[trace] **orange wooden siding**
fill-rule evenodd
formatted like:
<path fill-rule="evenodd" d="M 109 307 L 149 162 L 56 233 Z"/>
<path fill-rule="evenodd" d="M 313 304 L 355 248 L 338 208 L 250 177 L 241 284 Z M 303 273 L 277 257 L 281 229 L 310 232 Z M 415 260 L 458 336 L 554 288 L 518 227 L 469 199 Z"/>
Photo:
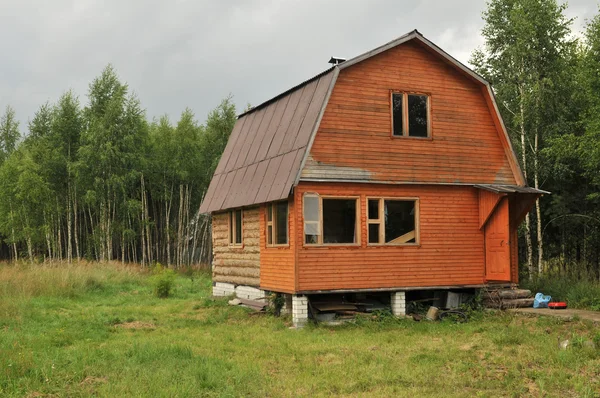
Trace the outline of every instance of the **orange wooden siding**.
<path fill-rule="evenodd" d="M 306 179 L 347 179 L 359 176 L 361 180 L 430 183 L 482 183 L 515 184 L 515 179 L 498 131 L 499 126 L 493 118 L 481 86 L 416 43 L 408 42 L 341 71 L 332 93 L 302 175 Z M 390 103 L 390 90 L 424 93 L 430 95 L 432 139 L 391 137 L 392 123 Z"/>
<path fill-rule="evenodd" d="M 490 217 L 498 204 L 500 200 L 504 195 L 484 190 L 479 190 L 479 218 L 480 228 L 482 228 L 486 222 Z"/>
<path fill-rule="evenodd" d="M 260 285 L 261 289 L 288 293 L 294 293 L 294 288 L 295 250 L 296 246 L 295 233 L 295 209 L 293 201 L 289 199 L 289 211 L 288 213 L 289 225 L 288 233 L 289 245 L 284 247 L 267 247 L 266 242 L 266 204 L 261 205 L 260 210 L 260 280 Z"/>
<path fill-rule="evenodd" d="M 297 260 L 297 280 L 296 291 L 351 289 L 482 284 L 484 280 L 484 234 L 479 228 L 478 208 L 479 204 L 478 189 L 465 186 L 399 185 L 341 183 L 315 183 L 301 182 L 295 192 L 296 244 L 298 249 Z M 316 192 L 322 195 L 347 196 L 360 196 L 360 215 L 361 241 L 359 247 L 307 247 L 303 246 L 302 197 L 305 192 Z M 420 246 L 367 246 L 366 197 L 418 197 L 420 201 Z M 261 268 L 261 281 L 263 273 Z"/>

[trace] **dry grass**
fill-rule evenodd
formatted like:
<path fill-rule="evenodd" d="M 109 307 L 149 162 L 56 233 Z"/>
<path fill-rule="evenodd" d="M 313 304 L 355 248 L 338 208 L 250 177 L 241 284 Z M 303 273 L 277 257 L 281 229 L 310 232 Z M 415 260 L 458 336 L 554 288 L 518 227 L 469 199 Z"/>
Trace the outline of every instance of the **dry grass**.
<path fill-rule="evenodd" d="M 44 296 L 59 297 L 71 297 L 95 290 L 100 290 L 116 284 L 124 284 L 139 283 L 144 277 L 145 270 L 138 265 L 124 265 L 117 262 L 98 263 L 81 262 L 69 264 L 61 263 L 31 264 L 22 262 L 14 264 L 0 264 L 0 297 L 24 298 Z"/>

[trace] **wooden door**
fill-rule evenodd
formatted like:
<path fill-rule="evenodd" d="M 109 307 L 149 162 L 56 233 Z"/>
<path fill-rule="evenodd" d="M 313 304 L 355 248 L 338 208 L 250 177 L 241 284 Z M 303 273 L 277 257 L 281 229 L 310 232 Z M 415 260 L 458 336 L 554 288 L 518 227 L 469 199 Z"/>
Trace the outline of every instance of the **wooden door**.
<path fill-rule="evenodd" d="M 487 281 L 511 281 L 510 254 L 509 206 L 507 197 L 502 198 L 485 225 L 485 236 L 486 270 L 485 276 Z"/>

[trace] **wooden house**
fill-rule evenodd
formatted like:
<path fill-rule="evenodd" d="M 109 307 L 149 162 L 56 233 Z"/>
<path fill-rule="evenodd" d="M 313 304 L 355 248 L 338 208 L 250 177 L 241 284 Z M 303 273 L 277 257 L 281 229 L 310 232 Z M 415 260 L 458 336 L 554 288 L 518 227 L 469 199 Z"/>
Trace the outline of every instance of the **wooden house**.
<path fill-rule="evenodd" d="M 297 326 L 307 320 L 307 298 L 321 294 L 387 292 L 394 314 L 404 314 L 406 291 L 433 289 L 480 288 L 489 284 L 514 284 L 518 282 L 517 228 L 542 191 L 527 187 L 488 82 L 421 35 L 415 30 L 378 48 L 336 65 L 240 115 L 203 201 L 200 211 L 213 213 L 213 294 L 256 298 L 268 291 L 286 294 Z"/>

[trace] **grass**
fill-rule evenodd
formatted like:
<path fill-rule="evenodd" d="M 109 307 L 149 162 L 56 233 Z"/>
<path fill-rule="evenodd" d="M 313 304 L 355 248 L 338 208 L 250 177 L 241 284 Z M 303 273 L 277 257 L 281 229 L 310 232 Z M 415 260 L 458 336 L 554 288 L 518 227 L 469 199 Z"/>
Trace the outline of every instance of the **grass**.
<path fill-rule="evenodd" d="M 585 342 L 600 339 L 600 335 L 592 324 L 579 321 L 569 323 L 547 318 L 529 318 L 497 313 L 477 315 L 467 324 L 417 322 L 381 317 L 378 322 L 365 320 L 343 327 L 308 327 L 302 330 L 289 330 L 290 319 L 250 315 L 247 309 L 227 306 L 226 299 L 211 299 L 210 294 L 210 275 L 176 276 L 174 293 L 167 299 L 159 299 L 154 295 L 151 275 L 132 268 L 108 265 L 49 267 L 42 266 L 0 266 L 0 396 L 154 396 L 158 397 L 317 396 L 560 396 L 595 397 L 600 389 L 600 351 Z M 573 343 L 565 350 L 558 349 L 558 342 L 569 338 Z"/>
<path fill-rule="evenodd" d="M 523 277 L 521 285 L 525 288 L 529 289 L 534 293 L 541 292 L 552 297 L 553 301 L 565 301 L 572 308 L 588 309 L 598 311 L 600 311 L 600 281 L 596 280 L 593 276 L 581 275 L 562 275 L 555 273 L 548 273 L 548 274 L 538 278 L 530 282 Z"/>

